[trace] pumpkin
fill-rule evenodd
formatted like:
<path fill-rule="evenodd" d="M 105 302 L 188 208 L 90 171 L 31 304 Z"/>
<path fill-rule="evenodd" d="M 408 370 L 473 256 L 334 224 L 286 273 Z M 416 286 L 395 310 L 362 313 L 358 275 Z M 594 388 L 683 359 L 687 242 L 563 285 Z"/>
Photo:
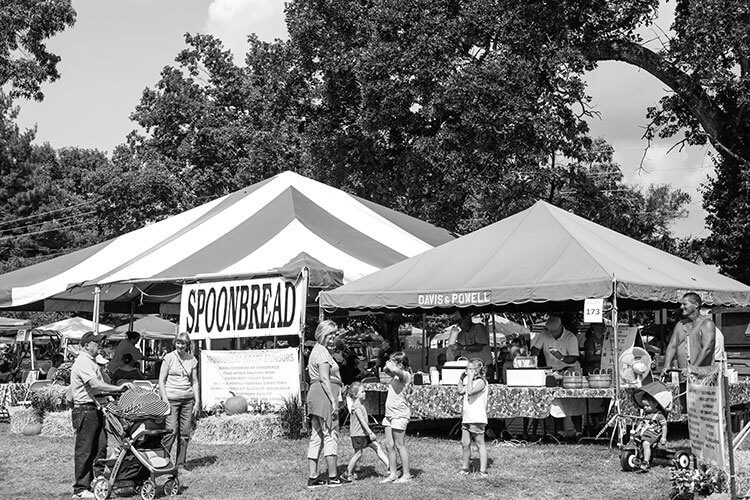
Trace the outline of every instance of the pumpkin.
<path fill-rule="evenodd" d="M 39 435 L 42 430 L 42 424 L 39 422 L 33 422 L 25 425 L 22 430 L 22 434 L 26 436 Z"/>
<path fill-rule="evenodd" d="M 233 415 L 237 414 L 246 413 L 248 409 L 248 405 L 247 401 L 244 397 L 240 396 L 233 396 L 224 401 L 224 407 L 227 415 Z"/>

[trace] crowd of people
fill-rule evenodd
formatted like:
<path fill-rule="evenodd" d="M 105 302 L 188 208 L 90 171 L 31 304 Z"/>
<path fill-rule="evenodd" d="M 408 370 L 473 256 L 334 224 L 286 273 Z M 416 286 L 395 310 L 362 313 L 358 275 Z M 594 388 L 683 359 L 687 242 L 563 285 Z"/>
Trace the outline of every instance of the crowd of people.
<path fill-rule="evenodd" d="M 341 339 L 341 329 L 331 320 L 320 322 L 315 331 L 315 339 L 307 357 L 306 371 L 309 383 L 306 399 L 311 431 L 307 455 L 309 488 L 338 486 L 356 479 L 359 460 L 366 449 L 372 449 L 388 470 L 381 482 L 403 483 L 413 480 L 406 435 L 411 416 L 411 409 L 407 397 L 414 380 L 408 356 L 402 351 L 381 350 L 383 373 L 389 378 L 383 422 L 385 439 L 381 445 L 372 430 L 370 418 L 364 405 L 365 389 L 357 379 L 363 376 Z M 102 393 L 124 391 L 135 381 L 147 378 L 139 368 L 143 355 L 137 346 L 141 336 L 135 332 L 128 332 L 127 338 L 118 344 L 111 360 L 102 359 L 101 353 L 104 336 L 88 332 L 81 337 L 80 352 L 71 367 L 69 399 L 72 409 L 72 422 L 75 433 L 74 455 L 75 469 L 74 498 L 91 498 L 90 481 L 102 472 L 98 460 L 107 454 L 100 405 Z M 469 358 L 457 388 L 463 400 L 461 474 L 469 474 L 472 442 L 479 451 L 479 475 L 486 475 L 488 459 L 484 439 L 487 422 L 487 402 L 490 382 L 501 378 L 500 359 L 493 356 L 486 327 L 466 313 L 461 313 L 457 327 L 449 339 L 446 359 Z M 174 457 L 177 465 L 184 468 L 192 425 L 200 409 L 197 360 L 191 352 L 189 335 L 180 332 L 174 339 L 172 349 L 161 360 L 158 373 L 158 392 L 171 409 L 167 422 L 169 432 L 163 443 Z M 605 325 L 592 324 L 582 339 L 565 327 L 561 316 L 548 315 L 543 331 L 531 340 L 518 336 L 508 345 L 503 363 L 506 369 L 517 356 L 538 356 L 542 364 L 557 371 L 574 370 L 585 373 L 600 369 Z M 664 369 L 687 369 L 688 365 L 705 366 L 724 358 L 722 335 L 710 318 L 701 312 L 701 300 L 697 294 L 689 293 L 683 297 L 681 306 L 682 318 L 676 323 L 666 348 Z M 337 473 L 340 412 L 344 399 L 348 401 L 351 440 L 354 453 L 343 476 Z M 638 432 L 647 459 L 654 442 L 664 442 L 662 418 L 646 395 L 643 406 L 654 416 Z M 0 344 L 0 376 L 15 371 L 7 344 Z M 61 356 L 55 359 L 46 376 L 54 378 L 62 360 Z M 321 454 L 328 472 L 325 476 L 318 474 Z"/>

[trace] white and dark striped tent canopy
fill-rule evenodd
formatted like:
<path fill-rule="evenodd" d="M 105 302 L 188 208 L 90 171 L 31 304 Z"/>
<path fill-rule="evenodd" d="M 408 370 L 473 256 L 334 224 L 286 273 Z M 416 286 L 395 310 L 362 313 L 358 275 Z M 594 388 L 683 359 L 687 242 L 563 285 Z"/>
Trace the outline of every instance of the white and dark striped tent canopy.
<path fill-rule="evenodd" d="M 0 308 L 23 310 L 92 310 L 94 285 L 100 286 L 103 310 L 114 312 L 160 312 L 159 304 L 170 303 L 170 313 L 179 299 L 179 288 L 182 283 L 202 279 L 243 277 L 288 272 L 295 262 L 309 267 L 311 262 L 322 268 L 310 276 L 324 276 L 323 282 L 314 286 L 331 288 L 330 270 L 343 271 L 343 282 L 354 280 L 454 239 L 454 235 L 448 231 L 294 173 L 285 172 L 271 178 L 182 213 L 105 242 L 35 265 L 0 275 Z"/>

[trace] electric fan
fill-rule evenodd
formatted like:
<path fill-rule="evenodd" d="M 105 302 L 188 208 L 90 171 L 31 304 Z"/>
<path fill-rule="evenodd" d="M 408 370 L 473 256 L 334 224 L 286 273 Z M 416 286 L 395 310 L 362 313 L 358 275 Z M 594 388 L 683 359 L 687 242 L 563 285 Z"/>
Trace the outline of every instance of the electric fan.
<path fill-rule="evenodd" d="M 645 349 L 638 347 L 632 347 L 627 349 L 620 355 L 618 363 L 619 372 L 621 383 L 630 387 L 641 387 L 644 380 L 649 375 L 651 367 L 651 358 Z"/>

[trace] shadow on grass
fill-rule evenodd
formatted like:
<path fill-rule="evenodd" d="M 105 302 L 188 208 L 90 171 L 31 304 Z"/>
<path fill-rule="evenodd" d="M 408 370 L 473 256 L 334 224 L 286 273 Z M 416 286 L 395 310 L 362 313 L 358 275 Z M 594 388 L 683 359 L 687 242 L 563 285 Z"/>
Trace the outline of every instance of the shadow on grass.
<path fill-rule="evenodd" d="M 359 466 L 355 472 L 359 480 L 370 478 L 386 478 L 389 472 L 385 469 L 382 474 L 377 471 L 377 467 L 372 465 L 362 465 L 364 466 Z M 411 475 L 415 478 L 422 474 L 423 470 L 419 468 L 411 467 Z M 346 465 L 338 465 L 338 475 L 346 473 L 347 467 Z M 401 474 L 402 472 L 400 464 L 399 463 L 398 473 Z"/>
<path fill-rule="evenodd" d="M 218 457 L 214 455 L 210 455 L 204 457 L 196 458 L 188 460 L 185 465 L 187 469 L 192 470 L 199 467 L 204 467 L 210 465 L 212 465 L 218 461 Z"/>

